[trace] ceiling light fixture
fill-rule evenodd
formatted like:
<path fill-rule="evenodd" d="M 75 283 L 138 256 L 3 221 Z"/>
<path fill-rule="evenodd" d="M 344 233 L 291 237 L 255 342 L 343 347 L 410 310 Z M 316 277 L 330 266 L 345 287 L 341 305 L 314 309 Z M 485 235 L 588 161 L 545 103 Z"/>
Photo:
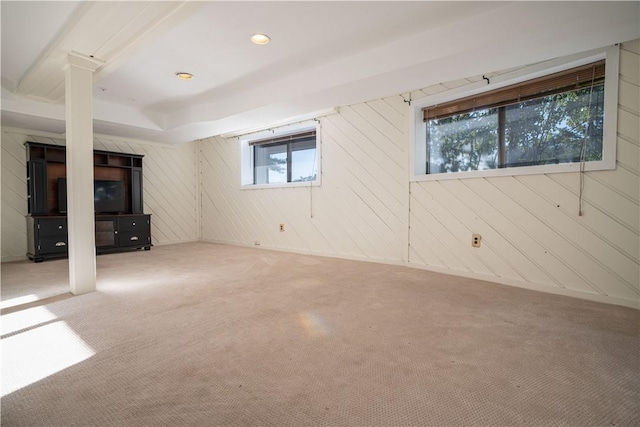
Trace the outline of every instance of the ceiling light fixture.
<path fill-rule="evenodd" d="M 179 78 L 183 80 L 190 80 L 194 77 L 191 73 L 185 72 L 176 72 L 175 75 Z"/>
<path fill-rule="evenodd" d="M 251 41 L 255 44 L 262 45 L 267 44 L 271 41 L 270 37 L 264 34 L 255 34 L 251 36 Z"/>

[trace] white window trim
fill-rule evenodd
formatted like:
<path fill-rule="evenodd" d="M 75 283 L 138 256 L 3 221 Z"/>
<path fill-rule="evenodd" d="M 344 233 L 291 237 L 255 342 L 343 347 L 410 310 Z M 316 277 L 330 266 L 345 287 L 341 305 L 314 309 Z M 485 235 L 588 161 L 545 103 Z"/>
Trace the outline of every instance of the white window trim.
<path fill-rule="evenodd" d="M 618 108 L 619 52 L 619 45 L 607 48 L 594 50 L 558 59 L 550 60 L 492 78 L 489 85 L 485 80 L 455 89 L 449 90 L 415 101 L 411 107 L 409 116 L 410 148 L 410 165 L 409 178 L 410 182 L 486 177 L 509 176 L 571 172 L 580 171 L 580 163 L 566 163 L 550 165 L 527 166 L 475 171 L 467 171 L 433 174 L 426 174 L 426 128 L 423 122 L 423 108 L 463 98 L 547 75 L 600 60 L 606 59 L 603 137 L 603 159 L 599 161 L 585 162 L 584 171 L 605 170 L 616 169 L 617 112 Z"/>
<path fill-rule="evenodd" d="M 265 130 L 245 135 L 239 137 L 240 149 L 241 178 L 240 187 L 241 190 L 287 188 L 316 186 L 321 186 L 321 137 L 321 127 L 319 122 L 315 120 L 306 121 Z M 253 169 L 254 162 L 253 155 L 253 151 L 249 143 L 256 140 L 287 134 L 301 132 L 313 129 L 316 131 L 316 165 L 317 173 L 315 181 L 297 182 L 266 184 L 254 184 Z"/>

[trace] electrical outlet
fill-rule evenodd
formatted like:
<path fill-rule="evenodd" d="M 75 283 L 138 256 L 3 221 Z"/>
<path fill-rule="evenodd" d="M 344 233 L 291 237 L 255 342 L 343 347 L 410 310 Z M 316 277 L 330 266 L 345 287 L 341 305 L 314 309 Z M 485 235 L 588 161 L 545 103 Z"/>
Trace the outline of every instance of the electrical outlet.
<path fill-rule="evenodd" d="M 279 224 L 279 230 L 280 232 L 284 232 L 285 231 L 285 227 L 284 224 Z"/>
<path fill-rule="evenodd" d="M 472 241 L 471 243 L 472 247 L 476 247 L 477 248 L 481 246 L 481 242 L 482 238 L 480 234 L 472 234 Z"/>

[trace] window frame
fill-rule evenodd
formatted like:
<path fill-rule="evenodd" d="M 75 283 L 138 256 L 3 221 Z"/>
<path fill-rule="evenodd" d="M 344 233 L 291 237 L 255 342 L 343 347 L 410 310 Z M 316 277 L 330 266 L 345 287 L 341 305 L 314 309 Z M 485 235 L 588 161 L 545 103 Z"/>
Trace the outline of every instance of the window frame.
<path fill-rule="evenodd" d="M 603 49 L 598 49 L 557 59 L 542 62 L 491 78 L 489 84 L 484 80 L 423 98 L 413 103 L 409 116 L 410 146 L 410 169 L 409 173 L 411 182 L 486 177 L 509 176 L 556 173 L 576 172 L 580 170 L 580 162 L 542 165 L 510 167 L 484 170 L 426 174 L 427 143 L 426 136 L 426 126 L 423 120 L 423 109 L 439 104 L 453 101 L 556 73 L 604 59 L 606 61 L 605 82 L 603 145 L 602 160 L 585 162 L 584 171 L 611 170 L 616 168 L 616 154 L 619 64 L 619 45 Z"/>
<path fill-rule="evenodd" d="M 245 135 L 239 137 L 240 147 L 241 176 L 240 189 L 256 189 L 300 187 L 321 186 L 321 129 L 319 121 L 311 120 L 302 122 L 261 131 Z M 313 181 L 303 181 L 276 183 L 255 184 L 255 146 L 252 142 L 289 135 L 307 132 L 315 130 L 315 161 L 316 179 Z M 276 145 L 286 145 L 288 154 L 287 157 L 287 176 L 289 176 L 292 170 L 289 143 L 283 142 Z"/>

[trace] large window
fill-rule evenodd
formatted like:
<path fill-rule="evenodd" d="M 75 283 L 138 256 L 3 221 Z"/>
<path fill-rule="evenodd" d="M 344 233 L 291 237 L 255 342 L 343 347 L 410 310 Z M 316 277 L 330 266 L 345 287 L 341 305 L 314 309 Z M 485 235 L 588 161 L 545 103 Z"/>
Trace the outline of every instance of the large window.
<path fill-rule="evenodd" d="M 283 186 L 318 182 L 318 169 L 319 159 L 317 143 L 317 130 L 315 125 L 311 128 L 289 127 L 278 130 L 264 132 L 241 139 L 242 144 L 243 170 L 242 183 L 244 187 Z"/>
<path fill-rule="evenodd" d="M 493 90 L 477 90 L 470 95 L 446 99 L 441 102 L 423 103 L 419 111 L 422 124 L 417 126 L 414 155 L 415 175 L 446 177 L 455 173 L 455 177 L 504 175 L 505 169 L 512 170 L 507 174 L 561 172 L 575 169 L 575 165 L 591 165 L 591 170 L 615 168 L 615 134 L 605 130 L 615 117 L 615 105 L 609 92 L 617 91 L 617 79 L 609 69 L 610 55 L 605 59 L 592 60 L 573 67 L 545 75 L 538 70 L 534 78 L 523 79 L 514 84 L 505 83 Z"/>
<path fill-rule="evenodd" d="M 454 102 L 425 109 L 426 139 L 428 154 L 427 173 L 441 173 L 576 162 L 602 160 L 602 149 L 604 106 L 604 86 L 605 68 L 604 61 L 595 63 Z"/>

